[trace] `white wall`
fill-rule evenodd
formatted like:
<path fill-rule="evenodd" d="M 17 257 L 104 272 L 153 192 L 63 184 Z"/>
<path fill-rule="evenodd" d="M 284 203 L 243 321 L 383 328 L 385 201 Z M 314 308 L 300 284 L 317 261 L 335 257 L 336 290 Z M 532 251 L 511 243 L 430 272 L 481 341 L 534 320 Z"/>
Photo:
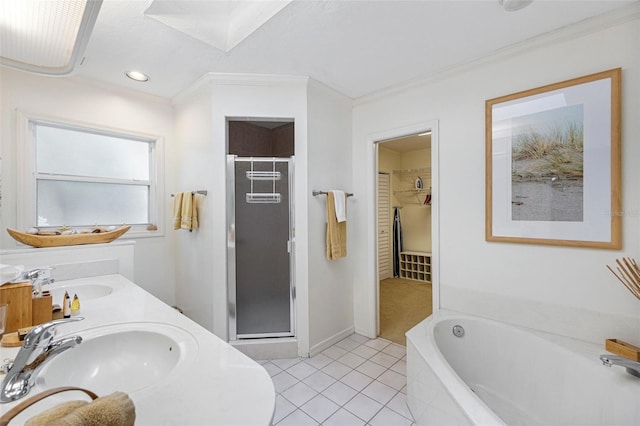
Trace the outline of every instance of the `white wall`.
<path fill-rule="evenodd" d="M 353 261 L 351 241 L 353 237 L 351 222 L 358 220 L 351 212 L 351 205 L 358 202 L 358 194 L 347 199 L 347 257 L 334 260 L 327 260 L 325 251 L 326 243 L 326 195 L 312 196 L 312 189 L 325 191 L 336 189 L 352 192 L 352 175 L 351 171 L 352 157 L 351 143 L 352 101 L 348 98 L 311 79 L 308 85 L 308 187 L 305 195 L 309 204 L 308 214 L 309 300 L 310 349 L 312 354 L 321 351 L 329 344 L 333 344 L 336 340 L 353 332 Z"/>
<path fill-rule="evenodd" d="M 214 308 L 208 313 L 214 317 L 201 323 L 224 340 L 228 339 L 227 282 L 226 175 L 226 118 L 245 118 L 289 120 L 293 119 L 295 123 L 295 177 L 293 198 L 295 207 L 294 219 L 296 231 L 294 248 L 295 254 L 295 270 L 297 325 L 297 334 L 301 355 L 309 351 L 307 221 L 308 190 L 307 175 L 307 79 L 299 77 L 226 74 L 211 74 L 206 76 L 192 88 L 175 99 L 178 122 L 179 149 L 182 153 L 177 167 L 180 181 L 185 188 L 207 189 L 206 209 L 200 216 L 201 229 L 195 232 L 201 234 L 200 238 L 189 236 L 191 243 L 181 244 L 176 256 L 180 265 L 178 282 L 189 282 L 191 290 L 187 291 L 177 284 L 178 299 L 185 302 L 186 306 L 201 311 L 198 315 L 204 315 L 207 302 L 199 299 L 211 298 Z M 196 123 L 197 130 L 186 132 L 190 112 L 205 108 L 191 119 Z M 202 269 L 186 267 L 194 256 L 206 263 Z M 206 96 L 211 98 L 211 106 L 207 105 Z M 208 123 L 201 123 L 208 116 Z M 191 100 L 194 95 L 198 100 Z"/>
<path fill-rule="evenodd" d="M 123 92 L 93 84 L 74 78 L 49 78 L 16 71 L 0 67 L 0 93 L 2 176 L 2 187 L 1 228 L 17 226 L 17 183 L 16 110 L 57 118 L 128 131 L 164 136 L 165 140 L 165 158 L 172 158 L 173 126 L 173 109 L 167 101 L 129 91 Z M 135 282 L 149 292 L 169 304 L 174 304 L 174 268 L 171 233 L 161 237 L 139 238 L 135 246 Z M 0 234 L 0 247 L 4 249 L 17 248 L 16 244 L 3 230 Z M 168 184 L 173 178 L 173 168 L 170 160 L 165 165 L 165 180 Z M 170 212 L 170 199 L 168 195 L 160 200 Z M 170 214 L 165 214 L 165 221 L 170 220 Z"/>
<path fill-rule="evenodd" d="M 175 287 L 176 303 L 187 316 L 209 330 L 213 331 L 214 270 L 213 241 L 215 223 L 211 218 L 212 207 L 217 204 L 217 198 L 224 189 L 224 174 L 221 181 L 215 175 L 217 170 L 209 165 L 215 155 L 221 155 L 217 151 L 212 135 L 212 98 L 210 84 L 205 84 L 200 90 L 177 105 L 175 118 L 176 128 L 176 148 L 173 160 L 177 171 L 173 193 L 197 190 L 208 190 L 208 196 L 196 196 L 199 219 L 199 228 L 191 233 L 185 230 L 168 230 L 175 234 L 176 283 Z"/>
<path fill-rule="evenodd" d="M 461 310 L 602 343 L 604 337 L 629 338 L 637 344 L 640 333 L 640 313 L 637 300 L 604 268 L 620 256 L 640 257 L 640 145 L 637 140 L 640 129 L 640 26 L 637 12 L 634 19 L 617 23 L 594 21 L 550 35 L 442 76 L 395 91 L 358 101 L 354 110 L 354 192 L 362 194 L 352 248 L 361 253 L 355 265 L 356 330 L 370 335 L 375 329 L 375 265 L 371 261 L 374 257 L 374 204 L 371 135 L 429 120 L 437 120 L 439 143 L 439 198 L 433 201 L 439 211 L 440 307 Z M 622 121 L 623 169 L 623 250 L 619 251 L 485 242 L 484 236 L 484 196 L 485 100 L 503 95 L 618 67 L 623 69 Z"/>
<path fill-rule="evenodd" d="M 178 190 L 207 189 L 209 195 L 201 200 L 200 229 L 191 234 L 178 235 L 176 298 L 187 314 L 223 339 L 228 339 L 227 282 L 226 175 L 226 118 L 241 118 L 295 120 L 295 164 L 294 200 L 295 244 L 296 327 L 299 355 L 305 356 L 353 330 L 352 266 L 350 258 L 329 262 L 325 257 L 325 205 L 323 197 L 312 197 L 312 189 L 342 189 L 351 192 L 351 100 L 320 84 L 305 78 L 278 76 L 209 74 L 190 90 L 175 99 L 176 115 Z"/>

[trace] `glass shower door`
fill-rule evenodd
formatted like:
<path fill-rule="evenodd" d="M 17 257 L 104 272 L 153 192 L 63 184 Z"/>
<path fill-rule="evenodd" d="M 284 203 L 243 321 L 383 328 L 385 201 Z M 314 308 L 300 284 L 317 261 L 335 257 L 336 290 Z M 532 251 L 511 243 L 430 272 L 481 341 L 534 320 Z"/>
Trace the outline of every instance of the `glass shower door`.
<path fill-rule="evenodd" d="M 230 340 L 250 338 L 293 336 L 293 296 L 291 280 L 291 249 L 290 158 L 243 158 L 230 156 L 228 171 L 232 173 L 229 180 L 233 182 L 233 211 L 230 215 L 229 275 L 230 323 Z"/>

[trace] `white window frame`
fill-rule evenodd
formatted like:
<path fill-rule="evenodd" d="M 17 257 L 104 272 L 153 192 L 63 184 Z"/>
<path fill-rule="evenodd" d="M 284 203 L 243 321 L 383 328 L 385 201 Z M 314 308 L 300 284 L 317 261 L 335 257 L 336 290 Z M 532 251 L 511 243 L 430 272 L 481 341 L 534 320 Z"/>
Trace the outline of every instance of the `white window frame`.
<path fill-rule="evenodd" d="M 36 138 L 34 125 L 38 124 L 51 126 L 136 140 L 143 141 L 150 143 L 149 217 L 150 223 L 156 226 L 156 230 L 147 229 L 148 224 L 132 225 L 130 230 L 120 238 L 159 237 L 165 234 L 165 209 L 162 201 L 164 194 L 164 138 L 160 136 L 113 128 L 95 124 L 84 123 L 66 119 L 17 111 L 17 117 L 16 138 L 18 143 L 17 156 L 17 224 L 18 229 L 23 231 L 37 224 L 37 189 L 36 182 L 39 177 L 36 168 Z M 71 178 L 63 180 L 74 180 L 90 182 L 99 180 L 89 177 L 77 179 Z M 49 175 L 43 175 L 42 178 L 56 180 Z"/>

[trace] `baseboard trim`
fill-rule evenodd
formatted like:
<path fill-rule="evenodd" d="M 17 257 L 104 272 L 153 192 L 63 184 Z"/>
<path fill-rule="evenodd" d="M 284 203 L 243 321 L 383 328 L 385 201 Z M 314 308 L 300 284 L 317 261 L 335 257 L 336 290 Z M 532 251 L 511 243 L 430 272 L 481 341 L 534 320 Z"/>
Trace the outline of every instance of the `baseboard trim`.
<path fill-rule="evenodd" d="M 378 337 L 378 335 L 377 334 L 373 335 L 369 333 L 369 331 L 361 329 L 355 329 L 355 333 L 366 337 L 370 339 L 374 339 Z"/>
<path fill-rule="evenodd" d="M 229 344 L 254 360 L 278 359 L 285 358 L 296 358 L 298 351 L 298 340 L 294 337 L 289 338 L 275 338 L 253 339 L 230 341 Z"/>
<path fill-rule="evenodd" d="M 309 353 L 310 357 L 314 356 L 321 352 L 330 347 L 339 341 L 349 336 L 354 333 L 354 328 L 355 327 L 351 326 L 339 332 L 317 344 L 312 346 Z"/>

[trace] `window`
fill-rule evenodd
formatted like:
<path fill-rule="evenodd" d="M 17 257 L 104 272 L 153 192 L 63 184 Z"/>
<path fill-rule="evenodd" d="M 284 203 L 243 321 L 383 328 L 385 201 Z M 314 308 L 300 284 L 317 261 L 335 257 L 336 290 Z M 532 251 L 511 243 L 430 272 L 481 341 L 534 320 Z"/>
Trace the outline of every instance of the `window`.
<path fill-rule="evenodd" d="M 32 117 L 23 117 L 27 140 L 22 153 L 25 158 L 20 162 L 27 167 L 26 173 L 18 173 L 25 178 L 24 189 L 27 195 L 23 204 L 24 214 L 19 214 L 19 223 L 22 227 L 55 228 L 66 226 L 77 228 L 127 224 L 133 227 L 126 236 L 158 235 L 158 229 L 162 230 L 158 199 L 160 192 L 158 176 L 159 153 L 162 149 L 162 138 L 90 127 Z"/>

